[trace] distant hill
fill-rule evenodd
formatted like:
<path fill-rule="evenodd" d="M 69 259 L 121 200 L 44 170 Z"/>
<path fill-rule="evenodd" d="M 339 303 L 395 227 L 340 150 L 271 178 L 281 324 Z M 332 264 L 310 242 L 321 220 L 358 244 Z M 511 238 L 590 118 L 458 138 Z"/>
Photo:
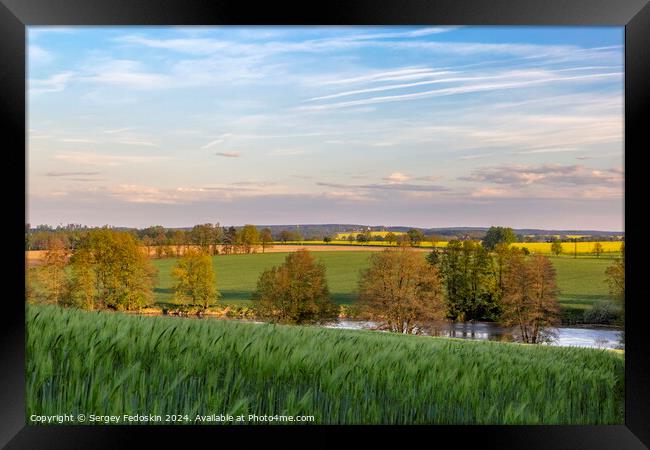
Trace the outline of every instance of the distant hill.
<path fill-rule="evenodd" d="M 272 233 L 275 238 L 283 231 L 298 232 L 305 239 L 321 239 L 325 236 L 335 236 L 341 233 L 359 233 L 364 231 L 387 232 L 405 232 L 410 229 L 415 228 L 423 231 L 425 235 L 436 235 L 448 239 L 482 239 L 489 227 L 440 227 L 428 228 L 404 226 L 388 226 L 353 224 L 297 224 L 273 225 L 255 224 L 259 229 L 270 228 Z M 624 236 L 624 231 L 582 230 L 543 229 L 513 229 L 521 240 L 549 240 L 555 237 L 565 238 L 570 237 L 577 237 L 583 240 L 589 240 L 597 237 L 601 240 L 616 240 Z M 36 228 L 30 227 L 30 231 L 67 229 L 72 226 L 54 228 L 45 226 L 41 226 Z M 173 229 L 190 231 L 193 227 L 169 227 Z M 114 227 L 119 230 L 137 230 L 132 227 Z M 74 225 L 74 229 L 87 229 L 80 225 Z M 230 225 L 222 224 L 225 228 Z M 241 228 L 239 225 L 234 228 Z"/>

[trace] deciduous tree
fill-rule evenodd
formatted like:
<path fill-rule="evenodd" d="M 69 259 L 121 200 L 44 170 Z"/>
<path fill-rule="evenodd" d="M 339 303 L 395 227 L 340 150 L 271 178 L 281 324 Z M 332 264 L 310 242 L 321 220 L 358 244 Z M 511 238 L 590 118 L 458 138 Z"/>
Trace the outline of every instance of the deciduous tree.
<path fill-rule="evenodd" d="M 239 241 L 244 252 L 248 254 L 254 251 L 260 244 L 260 234 L 257 228 L 253 225 L 247 224 L 241 229 L 240 233 L 240 237 Z"/>
<path fill-rule="evenodd" d="M 215 274 L 211 258 L 208 254 L 198 249 L 189 249 L 183 257 L 179 259 L 176 265 L 172 270 L 172 276 L 176 281 L 174 288 L 174 296 L 177 301 L 184 305 L 188 304 L 201 306 L 205 310 L 216 301 L 218 296 L 215 279 Z"/>
<path fill-rule="evenodd" d="M 288 255 L 283 264 L 264 271 L 259 278 L 253 298 L 258 304 L 258 310 L 261 317 L 275 322 L 300 324 L 309 323 L 322 323 L 335 319 L 338 314 L 338 306 L 331 301 L 326 280 L 326 269 L 322 263 L 317 263 L 309 251 L 302 249 Z"/>
<path fill-rule="evenodd" d="M 592 253 L 593 252 L 597 257 L 601 257 L 600 256 L 604 251 L 603 245 L 599 242 L 596 242 L 593 247 Z"/>
<path fill-rule="evenodd" d="M 131 233 L 116 231 L 106 227 L 90 231 L 80 242 L 72 258 L 76 261 L 84 261 L 83 265 L 91 265 L 94 274 L 95 288 L 93 305 L 119 309 L 134 310 L 150 305 L 153 301 L 153 285 L 156 272 L 149 259 L 139 247 L 135 238 Z M 89 292 L 87 285 L 89 274 L 86 271 L 84 276 L 73 277 L 71 281 L 71 288 L 76 291 Z M 91 303 L 88 298 L 85 293 L 87 304 Z"/>
<path fill-rule="evenodd" d="M 490 250 L 494 250 L 495 246 L 500 243 L 510 244 L 516 241 L 516 236 L 512 228 L 503 227 L 499 227 L 491 226 L 488 230 L 484 238 L 483 239 L 482 244 L 486 249 Z"/>
<path fill-rule="evenodd" d="M 514 326 L 522 341 L 528 343 L 539 343 L 552 340 L 554 336 L 553 327 L 559 323 L 559 306 L 557 302 L 558 289 L 556 282 L 556 272 L 548 257 L 538 255 L 527 257 L 515 253 L 509 260 L 509 265 L 505 281 L 505 290 L 502 302 L 502 313 L 501 320 L 507 326 Z"/>
<path fill-rule="evenodd" d="M 260 233 L 260 241 L 262 248 L 264 254 L 266 248 L 268 248 L 272 247 L 273 239 L 271 230 L 268 228 L 263 228 Z"/>
<path fill-rule="evenodd" d="M 561 242 L 557 239 L 554 239 L 551 246 L 551 251 L 555 256 L 559 256 L 562 252 L 563 250 Z"/>
<path fill-rule="evenodd" d="M 387 329 L 393 332 L 410 334 L 421 332 L 428 322 L 444 316 L 443 291 L 437 268 L 428 264 L 420 253 L 404 248 L 397 250 L 386 249 L 382 252 L 373 254 L 370 259 L 370 267 L 360 273 L 358 304 L 361 316 L 381 323 Z"/>

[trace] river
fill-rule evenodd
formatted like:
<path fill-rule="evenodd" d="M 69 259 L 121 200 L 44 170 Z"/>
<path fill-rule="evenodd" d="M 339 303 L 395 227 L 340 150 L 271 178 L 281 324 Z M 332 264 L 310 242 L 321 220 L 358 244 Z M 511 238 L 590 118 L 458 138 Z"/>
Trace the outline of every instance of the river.
<path fill-rule="evenodd" d="M 617 349 L 621 348 L 621 330 L 607 327 L 564 327 L 555 328 L 555 339 L 548 345 L 561 346 L 572 346 L 598 348 Z M 433 325 L 426 334 L 430 335 L 466 339 L 500 341 L 513 341 L 512 330 L 490 322 L 473 322 L 457 323 L 441 322 Z M 350 329 L 375 329 L 378 325 L 372 322 L 347 319 L 340 319 L 336 322 L 324 325 L 329 328 Z"/>

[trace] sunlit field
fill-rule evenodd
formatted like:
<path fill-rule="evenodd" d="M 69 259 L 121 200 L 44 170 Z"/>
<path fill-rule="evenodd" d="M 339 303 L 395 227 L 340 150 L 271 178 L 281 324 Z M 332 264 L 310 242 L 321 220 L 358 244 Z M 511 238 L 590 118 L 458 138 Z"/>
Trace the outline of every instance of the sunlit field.
<path fill-rule="evenodd" d="M 565 317 L 573 322 L 579 322 L 584 311 L 597 303 L 610 300 L 605 274 L 605 270 L 613 261 L 609 258 L 580 258 L 558 257 L 550 256 L 556 269 L 560 291 L 559 302 Z M 221 294 L 220 305 L 251 305 L 251 297 L 260 273 L 265 269 L 283 263 L 286 253 L 220 255 L 213 257 L 217 287 Z M 367 267 L 371 252 L 349 252 L 315 252 L 314 256 L 326 266 L 328 283 L 332 297 L 338 304 L 349 304 L 355 301 L 359 272 Z M 154 290 L 156 302 L 160 305 L 173 304 L 173 281 L 170 271 L 178 259 L 170 258 L 154 260 L 154 265 L 159 269 L 158 280 Z"/>

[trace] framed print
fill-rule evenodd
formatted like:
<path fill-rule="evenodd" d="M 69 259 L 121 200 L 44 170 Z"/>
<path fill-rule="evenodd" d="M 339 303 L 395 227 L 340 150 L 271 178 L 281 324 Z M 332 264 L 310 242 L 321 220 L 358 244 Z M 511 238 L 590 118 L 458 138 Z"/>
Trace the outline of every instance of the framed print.
<path fill-rule="evenodd" d="M 25 230 L 22 249 L 9 238 L 15 276 L 6 276 L 10 287 L 25 282 L 5 303 L 2 444 L 10 448 L 115 448 L 138 436 L 176 446 L 193 439 L 314 438 L 335 442 L 360 436 L 366 444 L 387 437 L 437 439 L 502 448 L 643 448 L 648 445 L 648 358 L 644 335 L 642 223 L 644 116 L 648 108 L 650 6 L 645 1 L 603 2 L 353 2 L 299 6 L 218 2 L 26 1 L 1 0 L 2 62 L 0 96 L 10 173 L 5 176 L 11 231 Z M 15 193 L 24 169 L 24 197 Z"/>

